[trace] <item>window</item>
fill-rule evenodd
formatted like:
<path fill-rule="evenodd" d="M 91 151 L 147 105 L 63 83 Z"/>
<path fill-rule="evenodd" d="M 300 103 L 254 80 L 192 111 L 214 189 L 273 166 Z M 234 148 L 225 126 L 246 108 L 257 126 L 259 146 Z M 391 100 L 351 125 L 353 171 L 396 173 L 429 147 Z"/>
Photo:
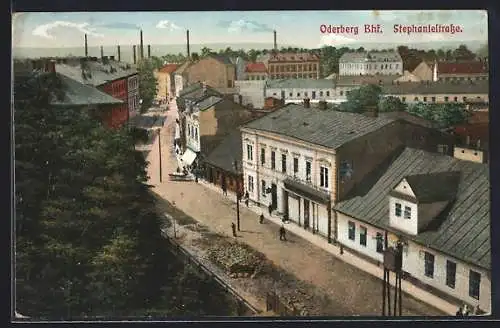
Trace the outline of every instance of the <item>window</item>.
<path fill-rule="evenodd" d="M 320 91 L 319 94 L 320 97 L 323 97 L 323 91 Z"/>
<path fill-rule="evenodd" d="M 263 148 L 261 148 L 261 165 L 264 165 L 265 163 L 265 149 Z"/>
<path fill-rule="evenodd" d="M 329 185 L 328 180 L 329 180 L 328 173 L 328 168 L 323 166 L 321 166 L 320 169 L 320 187 L 327 188 L 328 188 Z"/>
<path fill-rule="evenodd" d="M 254 180 L 253 176 L 250 176 L 249 174 L 248 179 L 248 190 L 249 192 L 253 192 L 254 190 Z"/>
<path fill-rule="evenodd" d="M 312 97 L 311 95 L 312 99 L 314 99 L 316 98 L 316 91 L 312 91 Z"/>
<path fill-rule="evenodd" d="M 286 154 L 282 154 L 281 163 L 281 171 L 284 173 L 286 173 L 287 162 L 287 158 Z"/>
<path fill-rule="evenodd" d="M 434 274 L 434 261 L 435 259 L 434 255 L 427 252 L 425 252 L 424 259 L 425 263 L 424 265 L 425 273 L 424 271 L 425 276 L 430 277 L 428 278 L 433 278 Z"/>
<path fill-rule="evenodd" d="M 345 92 L 341 91 L 340 92 L 340 96 L 343 96 L 343 93 Z"/>
<path fill-rule="evenodd" d="M 253 161 L 253 146 L 249 144 L 247 144 L 247 160 L 249 161 Z"/>
<path fill-rule="evenodd" d="M 447 96 L 445 97 L 444 98 L 445 102 L 448 102 L 449 101 L 449 97 Z"/>
<path fill-rule="evenodd" d="M 196 140 L 198 137 L 198 128 L 195 128 L 194 133 L 195 131 L 195 136 L 194 136 Z"/>
<path fill-rule="evenodd" d="M 423 97 L 423 102 L 427 102 L 427 97 Z"/>
<path fill-rule="evenodd" d="M 348 236 L 349 240 L 355 241 L 355 223 L 351 221 L 349 221 L 348 224 Z"/>
<path fill-rule="evenodd" d="M 446 285 L 450 287 L 451 288 L 455 288 L 456 276 L 456 263 L 455 263 L 451 261 L 447 260 L 446 265 Z"/>
<path fill-rule="evenodd" d="M 381 233 L 377 232 L 376 237 L 376 249 L 377 253 L 382 253 L 383 251 L 383 241 L 384 243 L 383 237 Z"/>
<path fill-rule="evenodd" d="M 228 80 L 227 82 L 227 86 L 228 88 L 232 88 L 233 86 L 233 81 L 232 80 Z"/>
<path fill-rule="evenodd" d="M 431 99 L 434 104 L 436 101 L 436 97 L 432 97 Z"/>
<path fill-rule="evenodd" d="M 360 236 L 360 245 L 365 246 L 366 248 L 367 242 L 367 228 L 362 226 L 360 228 L 359 238 Z"/>
<path fill-rule="evenodd" d="M 418 101 L 419 100 L 417 96 L 416 98 L 415 96 L 414 101 Z"/>
<path fill-rule="evenodd" d="M 411 219 L 411 208 L 409 206 L 405 206 L 404 211 L 404 218 L 407 219 Z"/>
<path fill-rule="evenodd" d="M 266 184 L 265 180 L 261 180 L 261 195 L 264 197 L 266 197 Z"/>
<path fill-rule="evenodd" d="M 330 95 L 330 91 L 326 91 L 326 96 L 329 97 Z"/>
<path fill-rule="evenodd" d="M 437 147 L 438 152 L 442 154 L 447 154 L 448 152 L 448 145 L 445 145 L 439 144 Z"/>
<path fill-rule="evenodd" d="M 299 164 L 299 159 L 296 157 L 294 157 L 293 160 L 293 171 L 294 175 L 298 173 L 299 167 L 298 168 Z"/>
<path fill-rule="evenodd" d="M 271 151 L 271 169 L 275 169 L 276 168 L 275 157 L 276 154 L 275 151 Z"/>
<path fill-rule="evenodd" d="M 311 161 L 306 161 L 306 180 L 307 182 L 311 182 L 311 165 L 312 167 Z"/>
<path fill-rule="evenodd" d="M 307 97 L 308 97 L 308 92 L 304 92 L 304 96 Z"/>
<path fill-rule="evenodd" d="M 406 102 L 406 97 L 402 97 L 402 102 Z"/>
<path fill-rule="evenodd" d="M 464 103 L 465 102 L 467 101 L 467 97 L 463 96 L 465 97 L 462 98 Z"/>
<path fill-rule="evenodd" d="M 480 292 L 480 288 L 481 274 L 472 270 L 470 270 L 469 275 L 469 296 L 475 299 L 479 299 Z"/>
<path fill-rule="evenodd" d="M 293 97 L 293 93 L 291 91 L 289 94 L 289 97 Z"/>
<path fill-rule="evenodd" d="M 396 203 L 395 206 L 395 216 L 397 217 L 401 217 L 402 211 L 402 205 L 400 203 Z"/>
<path fill-rule="evenodd" d="M 458 97 L 455 96 L 454 98 L 454 102 L 458 102 Z"/>
<path fill-rule="evenodd" d="M 299 91 L 297 94 L 297 97 L 301 97 L 299 96 L 301 95 Z"/>

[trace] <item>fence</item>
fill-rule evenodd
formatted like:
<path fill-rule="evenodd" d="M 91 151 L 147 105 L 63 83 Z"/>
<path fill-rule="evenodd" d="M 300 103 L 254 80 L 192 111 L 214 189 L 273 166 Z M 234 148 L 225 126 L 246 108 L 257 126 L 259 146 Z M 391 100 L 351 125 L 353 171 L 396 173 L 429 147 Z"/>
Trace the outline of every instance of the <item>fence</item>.
<path fill-rule="evenodd" d="M 293 306 L 289 306 L 283 303 L 277 294 L 272 292 L 268 292 L 266 296 L 266 309 L 267 311 L 271 311 L 275 313 L 280 316 L 300 316 L 300 311 L 294 307 Z"/>
<path fill-rule="evenodd" d="M 225 291 L 229 293 L 236 299 L 237 303 L 237 315 L 242 316 L 248 313 L 248 309 L 253 314 L 259 314 L 261 311 L 256 308 L 247 301 L 233 288 L 220 277 L 216 274 L 189 252 L 178 243 L 171 238 L 165 235 L 165 239 L 172 245 L 171 249 L 176 255 L 181 256 L 191 264 L 195 266 L 201 270 L 216 282 L 223 287 Z"/>

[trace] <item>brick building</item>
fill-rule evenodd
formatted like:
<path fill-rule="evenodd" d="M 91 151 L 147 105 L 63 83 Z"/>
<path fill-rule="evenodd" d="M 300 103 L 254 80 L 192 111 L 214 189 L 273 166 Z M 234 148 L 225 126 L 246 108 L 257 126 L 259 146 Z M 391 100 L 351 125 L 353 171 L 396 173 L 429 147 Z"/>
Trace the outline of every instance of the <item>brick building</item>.
<path fill-rule="evenodd" d="M 269 57 L 267 61 L 267 71 L 270 78 L 273 79 L 301 78 L 306 79 L 319 79 L 320 75 L 320 59 L 318 55 L 309 53 L 284 53 L 274 52 Z"/>

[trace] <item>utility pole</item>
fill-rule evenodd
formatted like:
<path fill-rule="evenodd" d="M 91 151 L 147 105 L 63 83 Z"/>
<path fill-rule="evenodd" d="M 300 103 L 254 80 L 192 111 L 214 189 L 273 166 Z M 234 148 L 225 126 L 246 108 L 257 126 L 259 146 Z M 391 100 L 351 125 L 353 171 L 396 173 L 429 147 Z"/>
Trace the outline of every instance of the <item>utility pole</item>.
<path fill-rule="evenodd" d="M 162 181 L 162 160 L 161 143 L 161 129 L 158 129 L 158 142 L 159 160 L 159 172 L 160 184 Z"/>
<path fill-rule="evenodd" d="M 393 304 L 392 313 L 393 316 L 402 316 L 402 277 L 403 273 L 402 266 L 403 243 L 399 240 L 394 247 L 388 245 L 388 233 L 385 231 L 384 246 L 384 274 L 382 296 L 382 316 L 391 316 L 391 307 Z M 394 297 L 394 303 L 391 305 L 390 271 L 395 272 Z"/>
<path fill-rule="evenodd" d="M 236 203 L 237 223 L 237 230 L 240 231 L 240 215 L 239 206 L 240 198 L 240 194 L 239 177 L 240 177 L 238 168 L 238 164 L 236 160 L 235 159 L 233 163 L 236 173 L 237 173 L 236 184 Z"/>

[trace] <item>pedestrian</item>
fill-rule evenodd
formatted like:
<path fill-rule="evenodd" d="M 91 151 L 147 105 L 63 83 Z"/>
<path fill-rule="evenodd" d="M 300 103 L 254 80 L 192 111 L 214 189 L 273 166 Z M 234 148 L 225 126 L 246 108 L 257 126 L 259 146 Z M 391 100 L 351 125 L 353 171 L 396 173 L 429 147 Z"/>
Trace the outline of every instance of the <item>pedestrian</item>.
<path fill-rule="evenodd" d="M 272 208 L 272 204 L 269 204 L 268 209 L 269 214 L 271 217 L 273 206 Z"/>
<path fill-rule="evenodd" d="M 289 219 L 288 216 L 288 215 L 286 212 L 283 216 L 282 221 L 283 223 L 287 223 Z"/>
<path fill-rule="evenodd" d="M 233 237 L 237 237 L 236 230 L 236 226 L 234 222 L 232 222 L 231 225 Z"/>
<path fill-rule="evenodd" d="M 245 198 L 249 199 L 249 193 L 250 192 L 246 191 L 245 196 Z"/>
<path fill-rule="evenodd" d="M 249 206 L 249 198 L 245 198 L 245 204 L 248 208 Z"/>
<path fill-rule="evenodd" d="M 224 197 L 225 196 L 227 196 L 227 188 L 225 184 L 222 184 L 222 189 Z"/>
<path fill-rule="evenodd" d="M 284 226 L 283 224 L 280 228 L 279 232 L 280 240 L 282 241 L 286 241 L 286 231 Z"/>
<path fill-rule="evenodd" d="M 264 216 L 262 212 L 259 218 L 259 223 L 262 224 L 263 224 L 264 220 Z"/>
<path fill-rule="evenodd" d="M 463 315 L 463 310 L 461 306 L 459 306 L 457 311 L 456 314 L 457 317 L 462 317 Z"/>

